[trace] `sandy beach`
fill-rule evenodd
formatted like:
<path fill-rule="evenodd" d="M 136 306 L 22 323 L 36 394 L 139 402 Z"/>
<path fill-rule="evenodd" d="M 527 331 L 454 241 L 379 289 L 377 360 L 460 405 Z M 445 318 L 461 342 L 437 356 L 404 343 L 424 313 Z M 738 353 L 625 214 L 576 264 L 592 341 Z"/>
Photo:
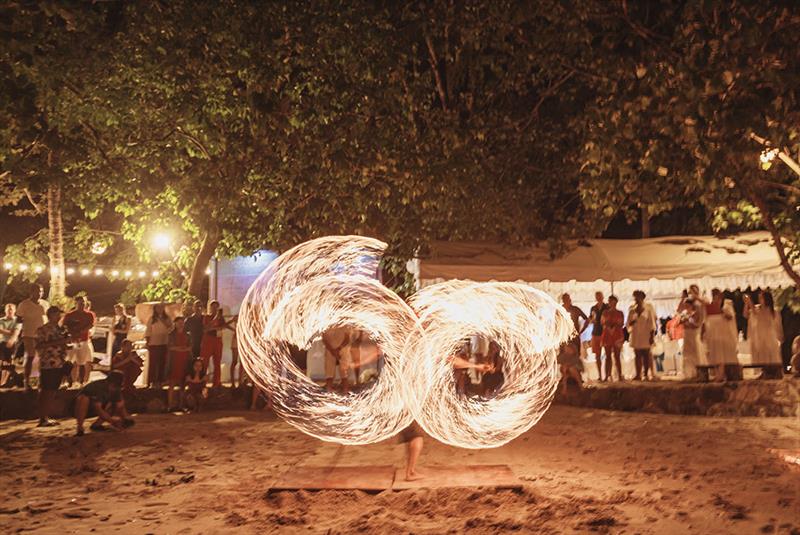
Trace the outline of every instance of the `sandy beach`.
<path fill-rule="evenodd" d="M 136 427 L 124 432 L 89 433 L 81 439 L 74 437 L 73 420 L 63 420 L 59 428 L 36 429 L 31 422 L 0 422 L 0 523 L 7 533 L 462 533 L 594 533 L 663 534 L 800 533 L 800 471 L 781 458 L 781 450 L 800 450 L 800 422 L 790 418 L 716 418 L 624 413 L 554 406 L 534 429 L 502 448 L 478 451 L 458 450 L 427 439 L 421 465 L 508 464 L 524 484 L 522 491 L 476 488 L 367 492 L 355 491 L 304 491 L 269 493 L 268 489 L 279 475 L 295 466 L 403 465 L 403 446 L 395 441 L 360 447 L 345 447 L 320 441 L 300 433 L 267 412 L 214 412 L 184 415 L 140 415 Z"/>

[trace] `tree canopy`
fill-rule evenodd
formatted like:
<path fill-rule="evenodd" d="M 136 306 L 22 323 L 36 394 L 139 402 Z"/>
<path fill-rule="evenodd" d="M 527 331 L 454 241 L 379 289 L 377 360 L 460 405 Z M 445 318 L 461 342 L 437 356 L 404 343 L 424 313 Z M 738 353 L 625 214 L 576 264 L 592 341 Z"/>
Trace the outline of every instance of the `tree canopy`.
<path fill-rule="evenodd" d="M 752 133 L 797 156 L 798 53 L 792 37 L 798 26 L 798 10 L 788 1 L 755 6 L 737 1 L 724 10 L 717 2 L 662 2 L 657 6 L 623 1 L 457 2 L 410 3 L 319 0 L 300 9 L 288 2 L 257 3 L 242 0 L 64 4 L 42 1 L 4 7 L 0 17 L 9 46 L 0 53 L 1 99 L 0 162 L 7 203 L 40 206 L 56 185 L 62 197 L 67 258 L 85 258 L 87 244 L 99 240 L 108 246 L 104 263 L 136 255 L 143 262 L 160 261 L 149 246 L 153 232 L 170 229 L 176 244 L 172 261 L 162 263 L 160 289 L 181 284 L 196 295 L 210 256 L 249 254 L 261 248 L 282 249 L 311 237 L 334 233 L 363 233 L 385 239 L 396 258 L 408 258 L 436 239 L 495 239 L 510 243 L 547 242 L 558 255 L 569 239 L 597 236 L 618 213 L 654 215 L 681 206 L 699 205 L 716 214 L 719 230 L 762 225 L 773 231 L 790 273 L 798 259 L 797 176 L 778 163 L 765 173 L 756 163 L 761 147 Z M 38 240 L 52 252 L 53 229 Z M 35 249 L 27 245 L 10 251 L 21 257 Z"/>

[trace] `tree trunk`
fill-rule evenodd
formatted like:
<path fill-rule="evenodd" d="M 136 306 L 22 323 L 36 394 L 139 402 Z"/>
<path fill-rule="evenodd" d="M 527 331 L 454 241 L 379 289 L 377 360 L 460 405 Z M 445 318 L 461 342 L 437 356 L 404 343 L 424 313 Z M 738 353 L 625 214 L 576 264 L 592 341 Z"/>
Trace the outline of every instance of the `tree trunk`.
<path fill-rule="evenodd" d="M 198 299 L 201 295 L 206 270 L 219 242 L 219 233 L 215 228 L 205 233 L 200 249 L 197 254 L 194 261 L 189 279 L 188 292 Z"/>
<path fill-rule="evenodd" d="M 650 228 L 650 220 L 649 205 L 641 205 L 641 238 L 649 238 L 651 233 Z"/>
<path fill-rule="evenodd" d="M 765 226 L 770 233 L 773 239 L 775 247 L 778 253 L 780 263 L 784 270 L 799 288 L 800 286 L 800 274 L 793 267 L 788 258 L 782 241 L 782 237 L 779 230 L 775 225 L 770 212 L 766 203 L 762 197 L 751 190 L 750 195 L 752 201 L 761 213 Z"/>
<path fill-rule="evenodd" d="M 48 186 L 47 195 L 47 203 L 48 225 L 50 272 L 50 280 L 49 301 L 56 302 L 64 298 L 66 286 L 65 275 L 65 266 L 63 248 L 63 231 L 61 205 L 61 187 L 57 184 Z"/>

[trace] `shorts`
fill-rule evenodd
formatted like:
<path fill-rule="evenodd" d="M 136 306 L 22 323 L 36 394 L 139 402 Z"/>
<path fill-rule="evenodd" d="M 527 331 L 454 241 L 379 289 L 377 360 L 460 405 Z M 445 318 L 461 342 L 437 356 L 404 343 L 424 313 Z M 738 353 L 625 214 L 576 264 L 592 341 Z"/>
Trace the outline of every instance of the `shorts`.
<path fill-rule="evenodd" d="M 51 369 L 44 369 L 40 370 L 40 389 L 44 391 L 57 391 L 60 387 L 61 382 L 63 375 L 63 368 L 53 368 Z"/>
<path fill-rule="evenodd" d="M 593 335 L 591 338 L 591 345 L 592 351 L 595 357 L 600 357 L 602 348 L 602 335 Z"/>
<path fill-rule="evenodd" d="M 6 342 L 0 342 L 0 362 L 8 364 L 12 363 L 15 347 L 15 345 L 9 348 L 6 344 Z"/>
<path fill-rule="evenodd" d="M 337 365 L 340 369 L 343 368 L 349 370 L 352 364 L 350 350 L 349 346 L 346 346 L 339 351 L 341 358 L 337 358 L 332 354 L 326 350 L 325 355 L 325 378 L 331 378 L 335 377 Z"/>
<path fill-rule="evenodd" d="M 31 360 L 36 356 L 36 344 L 37 340 L 35 336 L 33 337 L 24 337 L 22 338 L 25 351 L 27 358 Z"/>
<path fill-rule="evenodd" d="M 424 432 L 421 426 L 414 420 L 410 425 L 401 431 L 398 437 L 400 443 L 406 443 L 411 442 L 414 438 L 424 437 Z"/>
<path fill-rule="evenodd" d="M 81 341 L 75 343 L 74 347 L 69 352 L 69 360 L 78 365 L 85 365 L 92 362 L 93 352 L 93 348 L 90 341 Z"/>
<path fill-rule="evenodd" d="M 557 357 L 558 363 L 562 365 L 575 367 L 581 370 L 580 348 L 579 341 L 572 340 L 563 345 L 560 350 Z"/>

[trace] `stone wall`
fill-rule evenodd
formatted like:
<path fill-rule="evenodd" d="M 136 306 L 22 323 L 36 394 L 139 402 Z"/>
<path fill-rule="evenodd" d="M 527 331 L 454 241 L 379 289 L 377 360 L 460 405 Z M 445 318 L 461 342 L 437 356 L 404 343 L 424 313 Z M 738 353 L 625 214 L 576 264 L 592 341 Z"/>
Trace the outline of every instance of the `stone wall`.
<path fill-rule="evenodd" d="M 586 386 L 581 390 L 571 388 L 566 396 L 558 392 L 555 403 L 577 406 L 613 410 L 692 415 L 729 416 L 800 416 L 800 379 L 787 377 L 781 380 L 754 380 L 720 383 L 682 383 L 665 381 L 650 383 L 606 383 Z"/>

